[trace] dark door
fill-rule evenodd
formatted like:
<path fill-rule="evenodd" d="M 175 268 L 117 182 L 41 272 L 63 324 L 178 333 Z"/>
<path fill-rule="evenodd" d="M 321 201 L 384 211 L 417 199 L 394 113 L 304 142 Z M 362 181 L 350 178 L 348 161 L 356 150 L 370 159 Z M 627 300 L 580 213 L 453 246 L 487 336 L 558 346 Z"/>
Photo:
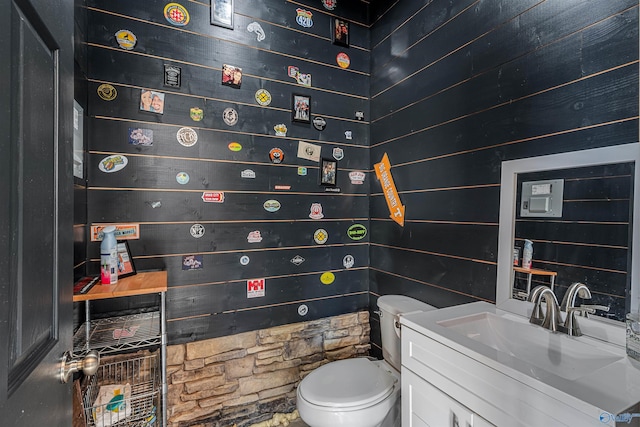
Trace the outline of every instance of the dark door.
<path fill-rule="evenodd" d="M 72 250 L 73 185 L 72 170 L 73 56 L 73 0 L 0 0 L 0 134 L 0 319 L 0 424 L 6 426 L 71 426 L 71 387 L 60 383 L 58 375 L 62 353 L 71 348 L 72 318 Z"/>

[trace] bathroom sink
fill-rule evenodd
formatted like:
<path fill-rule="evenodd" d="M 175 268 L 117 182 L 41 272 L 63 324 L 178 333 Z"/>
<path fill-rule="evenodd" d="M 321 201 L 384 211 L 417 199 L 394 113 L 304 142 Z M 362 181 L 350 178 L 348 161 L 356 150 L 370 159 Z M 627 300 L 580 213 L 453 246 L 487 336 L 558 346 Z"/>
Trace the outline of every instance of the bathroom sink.
<path fill-rule="evenodd" d="M 584 337 L 573 337 L 560 333 L 554 333 L 539 326 L 530 324 L 527 320 L 511 315 L 499 315 L 489 312 L 481 312 L 475 314 L 438 321 L 437 324 L 497 351 L 497 360 L 514 358 L 524 362 L 528 365 L 529 374 L 535 377 L 549 373 L 573 381 L 620 360 L 623 356 L 594 345 Z"/>

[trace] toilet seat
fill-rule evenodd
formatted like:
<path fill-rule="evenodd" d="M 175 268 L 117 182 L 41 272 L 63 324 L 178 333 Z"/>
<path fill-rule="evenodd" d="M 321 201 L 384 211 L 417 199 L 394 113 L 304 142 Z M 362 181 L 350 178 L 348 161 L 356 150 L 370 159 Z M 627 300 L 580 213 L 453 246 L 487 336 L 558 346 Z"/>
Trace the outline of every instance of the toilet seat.
<path fill-rule="evenodd" d="M 304 378 L 300 385 L 298 391 L 301 397 L 312 405 L 323 407 L 348 409 L 353 410 L 374 405 L 388 397 L 394 391 L 394 386 L 397 381 L 392 375 L 367 358 L 354 358 L 329 363 L 318 368 Z"/>

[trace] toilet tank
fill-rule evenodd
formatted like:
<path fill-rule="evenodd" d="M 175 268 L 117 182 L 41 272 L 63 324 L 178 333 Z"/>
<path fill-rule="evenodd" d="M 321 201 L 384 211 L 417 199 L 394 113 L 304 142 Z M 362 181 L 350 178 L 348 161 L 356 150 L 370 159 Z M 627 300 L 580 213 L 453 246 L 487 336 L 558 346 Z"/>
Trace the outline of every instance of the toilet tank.
<path fill-rule="evenodd" d="M 384 359 L 394 367 L 399 372 L 401 368 L 401 345 L 399 323 L 395 323 L 398 319 L 398 315 L 407 314 L 420 311 L 428 311 L 436 309 L 436 308 L 425 303 L 409 297 L 401 295 L 384 295 L 378 299 L 377 304 L 380 310 L 381 337 L 383 354 Z"/>

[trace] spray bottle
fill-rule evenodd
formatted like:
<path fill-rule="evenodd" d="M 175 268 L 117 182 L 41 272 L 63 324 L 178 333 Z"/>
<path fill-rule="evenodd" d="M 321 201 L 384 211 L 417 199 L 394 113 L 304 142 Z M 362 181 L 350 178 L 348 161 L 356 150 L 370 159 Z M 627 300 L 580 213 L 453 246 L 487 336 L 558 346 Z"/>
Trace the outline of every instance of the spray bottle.
<path fill-rule="evenodd" d="M 115 226 L 107 226 L 102 230 L 103 234 L 102 242 L 100 247 L 101 257 L 101 283 L 104 285 L 108 285 L 117 283 L 118 277 L 118 267 L 117 244 L 115 236 Z"/>

